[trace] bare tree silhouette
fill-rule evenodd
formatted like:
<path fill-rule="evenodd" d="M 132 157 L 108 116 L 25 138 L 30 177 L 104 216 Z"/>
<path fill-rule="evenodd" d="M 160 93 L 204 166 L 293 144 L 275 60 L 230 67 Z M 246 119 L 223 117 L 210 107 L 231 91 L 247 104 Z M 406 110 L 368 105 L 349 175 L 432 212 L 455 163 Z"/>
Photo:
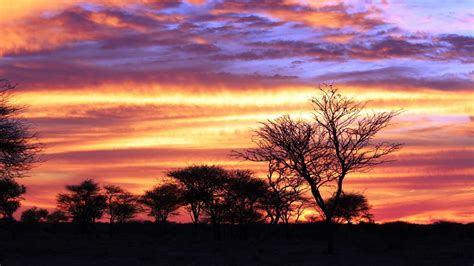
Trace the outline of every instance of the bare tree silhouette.
<path fill-rule="evenodd" d="M 310 207 L 311 202 L 310 201 L 306 196 L 302 195 L 300 197 L 294 198 L 290 198 L 284 206 L 281 217 L 283 222 L 287 225 L 291 222 L 296 223 L 298 223 L 302 215 L 307 208 Z"/>
<path fill-rule="evenodd" d="M 166 223 L 169 217 L 173 216 L 178 214 L 177 210 L 183 205 L 181 190 L 178 185 L 174 184 L 163 184 L 155 187 L 151 190 L 145 191 L 144 195 L 140 198 L 139 202 L 145 206 L 148 211 L 148 215 L 154 218 L 156 223 Z"/>
<path fill-rule="evenodd" d="M 307 190 L 303 184 L 305 180 L 298 176 L 293 174 L 284 167 L 279 166 L 278 163 L 273 162 L 269 162 L 268 167 L 269 168 L 266 181 L 267 190 L 263 199 L 261 202 L 262 206 L 266 213 L 266 217 L 269 221 L 270 224 L 277 224 L 281 221 L 288 223 L 292 217 L 297 221 L 306 207 L 307 198 L 305 196 Z"/>
<path fill-rule="evenodd" d="M 29 223 L 31 224 L 35 223 L 44 222 L 47 220 L 48 214 L 48 210 L 41 208 L 36 207 L 32 207 L 22 212 L 21 217 L 21 221 L 25 223 Z"/>
<path fill-rule="evenodd" d="M 14 220 L 13 214 L 20 206 L 20 202 L 23 198 L 22 199 L 22 195 L 26 193 L 26 189 L 25 186 L 18 184 L 14 179 L 8 178 L 0 178 L 0 218 L 12 221 Z"/>
<path fill-rule="evenodd" d="M 312 99 L 314 121 L 295 120 L 286 115 L 282 117 L 262 123 L 262 127 L 255 132 L 254 142 L 258 147 L 233 154 L 252 161 L 276 162 L 301 177 L 305 180 L 318 206 L 324 214 L 326 223 L 328 227 L 328 253 L 334 253 L 334 239 L 335 225 L 333 218 L 342 192 L 344 179 L 350 172 L 363 171 L 383 162 L 382 158 L 400 148 L 400 144 L 384 142 L 375 142 L 374 137 L 380 130 L 386 127 L 393 117 L 400 113 L 396 111 L 364 114 L 365 103 L 359 103 L 338 93 L 337 89 L 331 85 L 320 87 L 321 95 Z M 330 189 L 335 187 L 333 206 L 327 206 L 323 193 L 323 188 Z"/>
<path fill-rule="evenodd" d="M 79 185 L 67 185 L 66 188 L 70 193 L 60 193 L 57 198 L 58 209 L 67 213 L 72 217 L 73 221 L 79 223 L 82 227 L 83 231 L 92 228 L 97 219 L 100 219 L 103 215 L 106 205 L 106 197 L 101 193 L 101 189 L 97 183 L 90 179 L 81 182 Z"/>

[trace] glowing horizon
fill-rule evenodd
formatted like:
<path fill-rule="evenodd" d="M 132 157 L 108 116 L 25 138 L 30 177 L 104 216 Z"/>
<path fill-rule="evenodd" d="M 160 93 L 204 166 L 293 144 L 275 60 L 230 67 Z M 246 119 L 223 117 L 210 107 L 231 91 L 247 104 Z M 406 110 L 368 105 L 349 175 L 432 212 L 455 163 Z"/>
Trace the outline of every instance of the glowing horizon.
<path fill-rule="evenodd" d="M 218 164 L 228 168 L 249 168 L 261 175 L 264 170 L 258 163 L 242 162 L 229 156 L 230 150 L 251 147 L 251 132 L 258 127 L 258 122 L 284 115 L 309 117 L 311 110 L 310 97 L 317 95 L 317 84 L 334 83 L 346 95 L 368 103 L 368 110 L 405 110 L 378 137 L 404 143 L 403 149 L 392 156 L 396 162 L 381 165 L 366 173 L 357 173 L 347 178 L 346 189 L 350 191 L 365 191 L 378 222 L 398 220 L 422 223 L 444 220 L 474 222 L 474 108 L 473 79 L 474 67 L 473 6 L 467 1 L 428 5 L 422 1 L 308 1 L 288 0 L 266 1 L 196 1 L 50 0 L 46 1 L 22 0 L 12 3 L 0 0 L 0 76 L 20 85 L 12 100 L 27 107 L 22 114 L 39 134 L 44 146 L 44 162 L 32 170 L 26 178 L 20 180 L 28 189 L 22 209 L 33 206 L 54 209 L 56 194 L 63 191 L 66 184 L 75 184 L 90 177 L 103 184 L 117 184 L 137 194 L 155 185 L 168 169 L 201 163 Z M 186 221 L 188 217 L 184 215 L 176 220 Z"/>

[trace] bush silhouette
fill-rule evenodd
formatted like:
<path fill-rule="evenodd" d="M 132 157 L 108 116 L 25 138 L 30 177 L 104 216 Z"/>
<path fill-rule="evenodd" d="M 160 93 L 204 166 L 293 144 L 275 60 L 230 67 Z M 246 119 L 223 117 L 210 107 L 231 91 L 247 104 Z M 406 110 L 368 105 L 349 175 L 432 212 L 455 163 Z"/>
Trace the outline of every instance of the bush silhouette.
<path fill-rule="evenodd" d="M 366 221 L 367 222 L 373 222 L 373 216 L 370 212 L 370 207 L 366 198 L 363 194 L 354 192 L 348 193 L 343 192 L 340 197 L 339 201 L 334 213 L 333 218 L 336 223 L 340 223 L 343 222 L 351 224 L 354 222 Z M 335 202 L 335 197 L 332 197 L 327 200 L 327 206 L 331 208 Z"/>
<path fill-rule="evenodd" d="M 35 223 L 44 222 L 46 221 L 49 214 L 47 210 L 41 208 L 33 207 L 24 211 L 21 215 L 21 221 L 25 223 Z"/>
<path fill-rule="evenodd" d="M 69 221 L 69 218 L 65 212 L 60 210 L 56 210 L 52 212 L 47 216 L 46 221 L 49 223 L 60 223 Z"/>

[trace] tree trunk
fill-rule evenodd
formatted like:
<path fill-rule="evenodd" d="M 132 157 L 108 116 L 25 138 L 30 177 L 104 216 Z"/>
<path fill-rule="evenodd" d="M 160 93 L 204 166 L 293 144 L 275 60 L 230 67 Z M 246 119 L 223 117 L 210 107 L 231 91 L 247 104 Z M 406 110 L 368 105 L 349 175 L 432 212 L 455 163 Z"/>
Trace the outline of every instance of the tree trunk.
<path fill-rule="evenodd" d="M 15 221 L 14 216 L 13 218 L 13 213 L 7 213 L 6 218 L 7 221 L 10 222 L 10 223 Z"/>
<path fill-rule="evenodd" d="M 278 223 L 281 217 L 281 212 L 279 211 L 277 211 L 275 217 L 275 224 L 279 224 Z"/>
<path fill-rule="evenodd" d="M 220 224 L 216 222 L 213 222 L 212 225 L 214 239 L 220 241 L 221 239 L 221 235 Z"/>
<path fill-rule="evenodd" d="M 109 236 L 111 237 L 115 235 L 118 230 L 118 224 L 112 221 L 109 224 Z"/>
<path fill-rule="evenodd" d="M 333 222 L 331 218 L 330 218 L 325 221 L 327 233 L 327 254 L 331 255 L 335 253 L 335 245 L 334 241 L 336 226 L 334 222 Z"/>
<path fill-rule="evenodd" d="M 193 236 L 194 240 L 195 240 L 199 239 L 198 230 L 198 222 L 199 221 L 195 220 L 193 222 Z"/>

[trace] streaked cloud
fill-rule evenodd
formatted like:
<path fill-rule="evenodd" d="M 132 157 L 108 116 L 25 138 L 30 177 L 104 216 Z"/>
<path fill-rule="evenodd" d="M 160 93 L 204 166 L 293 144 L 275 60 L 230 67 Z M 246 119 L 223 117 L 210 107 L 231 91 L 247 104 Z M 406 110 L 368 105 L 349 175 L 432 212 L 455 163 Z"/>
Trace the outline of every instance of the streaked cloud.
<path fill-rule="evenodd" d="M 369 108 L 377 110 L 404 109 L 403 113 L 379 138 L 404 142 L 405 148 L 394 156 L 395 162 L 349 178 L 347 190 L 364 190 L 375 210 L 376 219 L 383 221 L 400 219 L 418 222 L 428 222 L 438 219 L 470 221 L 474 218 L 469 202 L 473 200 L 473 76 L 474 32 L 467 26 L 472 19 L 471 7 L 464 1 L 435 5 L 446 9 L 436 13 L 419 1 L 405 2 L 303 1 L 296 0 L 150 1 L 95 0 L 89 1 L 46 1 L 23 0 L 9 3 L 0 15 L 0 75 L 20 84 L 15 100 L 29 106 L 23 114 L 38 130 L 45 145 L 45 162 L 24 179 L 30 190 L 24 206 L 37 205 L 53 208 L 55 196 L 66 184 L 76 183 L 85 178 L 94 178 L 103 183 L 116 183 L 138 193 L 158 182 L 166 170 L 196 163 L 221 164 L 225 166 L 250 168 L 263 175 L 262 165 L 239 161 L 228 156 L 230 150 L 250 147 L 251 129 L 258 127 L 257 123 L 285 113 L 309 119 L 311 107 L 308 99 L 317 93 L 316 86 L 321 83 L 334 83 L 342 88 L 342 92 L 359 100 L 367 100 Z M 440 195 L 450 198 L 441 203 Z M 420 18 L 426 23 L 412 23 Z"/>

